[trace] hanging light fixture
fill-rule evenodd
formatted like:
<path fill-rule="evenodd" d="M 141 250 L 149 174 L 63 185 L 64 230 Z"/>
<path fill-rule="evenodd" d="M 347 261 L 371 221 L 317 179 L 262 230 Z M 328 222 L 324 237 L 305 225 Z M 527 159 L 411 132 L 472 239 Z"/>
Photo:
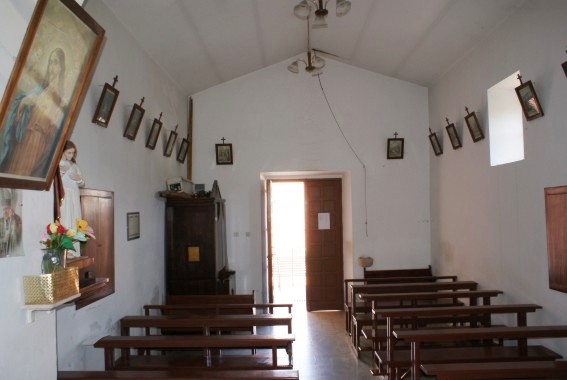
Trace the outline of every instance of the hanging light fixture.
<path fill-rule="evenodd" d="M 325 60 L 317 55 L 315 49 L 310 49 L 310 27 L 309 18 L 307 18 L 307 59 L 300 58 L 288 65 L 288 70 L 293 73 L 299 73 L 299 62 L 305 63 L 305 70 L 313 75 L 317 75 L 321 73 L 321 70 L 326 64 Z"/>
<path fill-rule="evenodd" d="M 313 16 L 313 28 L 323 28 L 327 27 L 327 18 L 328 14 L 327 5 L 329 0 L 303 0 L 294 7 L 294 15 L 301 19 L 307 19 Z M 336 14 L 339 18 L 345 15 L 350 11 L 351 3 L 349 0 L 336 0 Z"/>

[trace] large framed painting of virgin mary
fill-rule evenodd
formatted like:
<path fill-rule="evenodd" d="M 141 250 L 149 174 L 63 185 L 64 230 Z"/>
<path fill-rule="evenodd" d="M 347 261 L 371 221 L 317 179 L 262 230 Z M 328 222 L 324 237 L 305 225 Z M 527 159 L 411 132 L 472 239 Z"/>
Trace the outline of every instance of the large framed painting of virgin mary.
<path fill-rule="evenodd" d="M 0 187 L 42 190 L 49 190 L 53 179 L 66 141 L 69 137 L 79 112 L 100 50 L 105 30 L 73 0 L 38 0 L 29 24 L 0 104 Z"/>

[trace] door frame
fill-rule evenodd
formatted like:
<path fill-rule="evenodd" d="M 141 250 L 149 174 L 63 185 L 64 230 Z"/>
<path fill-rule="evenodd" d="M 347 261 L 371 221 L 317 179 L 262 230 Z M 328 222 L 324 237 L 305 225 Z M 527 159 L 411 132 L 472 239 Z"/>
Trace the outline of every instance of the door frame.
<path fill-rule="evenodd" d="M 271 267 L 272 262 L 270 249 L 271 241 L 269 219 L 270 212 L 269 201 L 269 181 L 300 181 L 314 179 L 325 179 L 340 178 L 342 183 L 342 231 L 343 253 L 343 275 L 345 278 L 354 273 L 353 249 L 352 244 L 347 244 L 347 242 L 352 242 L 353 237 L 352 216 L 352 193 L 351 176 L 349 172 L 326 171 L 306 171 L 304 172 L 265 172 L 261 173 L 260 178 L 262 182 L 263 193 L 262 200 L 262 213 L 263 219 L 262 224 L 263 228 L 262 237 L 263 242 L 262 246 L 263 264 L 262 268 L 264 281 L 264 292 L 267 302 L 273 302 L 273 289 L 271 285 L 271 276 L 272 272 Z"/>

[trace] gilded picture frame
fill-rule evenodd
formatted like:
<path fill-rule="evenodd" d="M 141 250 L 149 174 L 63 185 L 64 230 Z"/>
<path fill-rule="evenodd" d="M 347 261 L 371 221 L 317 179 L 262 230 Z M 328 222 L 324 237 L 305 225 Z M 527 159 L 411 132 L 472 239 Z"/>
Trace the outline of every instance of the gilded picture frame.
<path fill-rule="evenodd" d="M 52 184 L 65 142 L 70 136 L 88 88 L 105 33 L 104 29 L 73 0 L 38 0 L 26 32 L 0 105 L 0 187 L 39 190 L 48 190 Z"/>

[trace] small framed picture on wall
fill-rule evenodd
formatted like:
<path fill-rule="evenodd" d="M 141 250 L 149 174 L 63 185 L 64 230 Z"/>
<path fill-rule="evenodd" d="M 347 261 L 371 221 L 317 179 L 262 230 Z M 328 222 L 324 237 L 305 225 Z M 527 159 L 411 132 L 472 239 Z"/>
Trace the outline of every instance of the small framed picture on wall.
<path fill-rule="evenodd" d="M 464 118 L 471 136 L 473 142 L 477 142 L 485 138 L 477 117 L 476 112 L 469 112 L 468 107 L 465 107 L 467 114 Z"/>
<path fill-rule="evenodd" d="M 118 77 L 116 76 L 112 85 L 105 83 L 92 121 L 98 125 L 103 127 L 107 127 L 119 95 L 119 91 L 115 87 Z"/>
<path fill-rule="evenodd" d="M 127 214 L 127 240 L 131 240 L 140 238 L 140 213 L 138 212 L 130 212 L 128 213 Z"/>
<path fill-rule="evenodd" d="M 123 136 L 131 140 L 135 140 L 137 134 L 144 115 L 145 111 L 142 107 L 144 100 L 142 97 L 140 104 L 134 104 L 133 108 L 130 114 Z"/>
<path fill-rule="evenodd" d="M 387 159 L 403 159 L 404 151 L 404 140 L 403 138 L 399 138 L 397 137 L 398 133 L 396 131 L 395 135 L 395 138 L 389 138 L 387 141 Z"/>
<path fill-rule="evenodd" d="M 162 113 L 160 113 L 160 118 L 158 119 L 154 119 L 146 144 L 146 147 L 152 150 L 154 150 L 158 140 L 161 131 L 162 125 L 161 119 L 162 115 Z"/>
<path fill-rule="evenodd" d="M 233 158 L 232 143 L 224 143 L 224 139 L 222 144 L 215 144 L 216 160 L 217 165 L 233 165 Z"/>
<path fill-rule="evenodd" d="M 177 161 L 181 163 L 184 163 L 187 155 L 189 146 L 189 142 L 188 139 L 184 138 L 183 137 L 177 156 Z"/>
<path fill-rule="evenodd" d="M 462 144 L 456 129 L 454 123 L 449 123 L 449 121 L 447 117 L 446 119 L 447 123 L 446 130 L 454 150 L 462 147 Z"/>
<path fill-rule="evenodd" d="M 430 131 L 429 138 L 430 142 L 432 146 L 435 156 L 440 156 L 443 152 L 441 146 L 441 145 L 436 134 L 429 127 L 429 133 Z"/>
<path fill-rule="evenodd" d="M 175 130 L 175 131 L 171 131 L 169 137 L 167 141 L 166 147 L 164 151 L 164 156 L 169 157 L 170 157 L 175 146 L 175 145 L 178 135 L 176 131 L 177 127 L 176 125 Z"/>
<path fill-rule="evenodd" d="M 518 74 L 518 78 L 522 84 L 515 88 L 516 93 L 520 102 L 524 115 L 527 121 L 531 121 L 532 120 L 543 116 L 544 114 L 539 101 L 533 85 L 531 80 L 524 83 L 522 82 L 521 75 Z"/>

